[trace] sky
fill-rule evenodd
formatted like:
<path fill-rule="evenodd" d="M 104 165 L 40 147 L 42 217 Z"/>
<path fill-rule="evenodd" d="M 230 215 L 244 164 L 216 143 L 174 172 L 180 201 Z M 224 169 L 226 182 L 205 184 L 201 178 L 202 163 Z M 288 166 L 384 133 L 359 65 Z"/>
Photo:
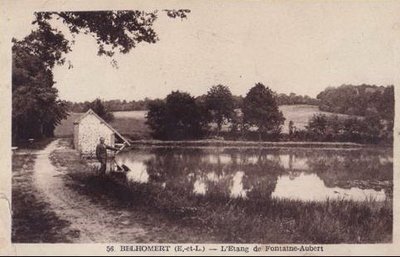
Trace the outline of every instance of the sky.
<path fill-rule="evenodd" d="M 97 56 L 97 44 L 91 36 L 81 35 L 77 37 L 72 52 L 66 55 L 66 59 L 72 63 L 73 69 L 68 69 L 68 65 L 58 66 L 54 69 L 54 77 L 61 99 L 73 101 L 90 101 L 96 98 L 106 99 L 137 100 L 145 98 L 163 98 L 173 90 L 186 91 L 195 96 L 204 94 L 213 85 L 222 84 L 228 86 L 234 95 L 245 95 L 255 83 L 260 82 L 279 93 L 293 93 L 314 97 L 327 87 L 345 84 L 361 84 L 390 85 L 395 84 L 398 74 L 400 52 L 400 1 L 336 2 L 303 1 L 281 2 L 256 1 L 206 2 L 182 2 L 182 8 L 190 8 L 191 12 L 186 20 L 168 18 L 161 12 L 154 26 L 160 40 L 155 44 L 142 44 L 127 54 L 118 54 L 114 57 L 118 63 L 119 69 L 112 67 L 110 58 Z M 27 25 L 15 32 L 15 37 L 19 39 L 28 34 L 31 29 L 32 15 L 19 16 L 18 22 Z"/>

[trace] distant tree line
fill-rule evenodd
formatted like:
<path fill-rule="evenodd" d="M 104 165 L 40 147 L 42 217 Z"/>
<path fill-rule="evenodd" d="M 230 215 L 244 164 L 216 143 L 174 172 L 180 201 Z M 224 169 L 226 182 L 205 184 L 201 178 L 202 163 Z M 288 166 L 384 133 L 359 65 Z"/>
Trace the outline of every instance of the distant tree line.
<path fill-rule="evenodd" d="M 318 99 L 309 97 L 310 96 L 304 95 L 305 96 L 294 94 L 296 93 L 290 93 L 289 95 L 282 93 L 281 93 L 276 96 L 276 97 L 278 105 L 298 105 L 302 104 L 307 105 L 319 105 L 320 101 Z"/>
<path fill-rule="evenodd" d="M 329 87 L 317 95 L 317 99 L 320 101 L 319 106 L 320 110 L 329 112 L 363 116 L 373 115 L 377 115 L 386 120 L 394 120 L 394 86 L 389 86 L 385 87 L 383 86 L 367 85 L 363 84 L 358 86 L 350 85 L 343 85 L 337 88 Z"/>
<path fill-rule="evenodd" d="M 148 110 L 149 103 L 154 100 L 146 97 L 145 99 L 141 100 L 133 100 L 129 101 L 123 100 L 103 100 L 102 102 L 108 110 L 112 112 L 117 111 L 133 111 Z M 299 104 L 314 105 L 318 105 L 320 101 L 318 99 L 307 96 L 303 96 L 292 93 L 288 95 L 283 93 L 279 94 L 274 93 L 276 100 L 278 105 L 295 105 Z M 66 101 L 69 111 L 79 113 L 87 111 L 87 106 L 93 102 L 86 101 L 82 102 L 78 102 Z M 240 107 L 243 101 L 243 96 L 232 95 L 233 103 L 236 108 Z M 204 98 L 206 95 L 203 95 L 198 98 Z"/>
<path fill-rule="evenodd" d="M 148 98 L 143 99 L 145 100 L 139 100 L 135 101 L 135 100 L 130 101 L 122 100 L 103 100 L 102 103 L 109 111 L 132 111 L 147 110 L 148 105 L 152 100 Z M 68 108 L 70 112 L 82 113 L 87 111 L 87 107 L 93 102 L 86 101 L 82 102 L 75 102 L 67 101 Z"/>
<path fill-rule="evenodd" d="M 333 87 L 329 87 L 317 95 L 317 98 L 313 98 L 306 95 L 298 95 L 294 93 L 287 94 L 281 93 L 273 93 L 278 105 L 297 105 L 301 104 L 310 105 L 317 105 L 321 111 L 353 115 L 364 116 L 371 114 L 382 114 L 384 119 L 391 120 L 394 116 L 394 86 L 388 86 L 387 87 L 381 86 L 367 85 L 363 84 L 358 86 L 350 85 L 343 85 L 337 88 Z M 109 111 L 128 111 L 147 110 L 152 99 L 146 98 L 143 100 L 134 100 L 130 101 L 122 100 L 108 100 L 102 102 Z M 87 107 L 90 102 L 68 102 L 67 103 L 70 112 L 83 112 L 87 110 Z M 237 108 L 242 105 L 244 97 L 232 95 L 235 108 Z M 204 94 L 198 98 L 205 98 Z"/>

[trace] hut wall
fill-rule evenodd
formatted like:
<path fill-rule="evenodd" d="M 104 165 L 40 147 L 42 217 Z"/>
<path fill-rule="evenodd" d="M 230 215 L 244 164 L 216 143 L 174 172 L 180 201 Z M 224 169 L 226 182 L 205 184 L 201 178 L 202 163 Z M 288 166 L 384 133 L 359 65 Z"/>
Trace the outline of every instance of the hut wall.
<path fill-rule="evenodd" d="M 96 147 L 99 142 L 99 137 L 104 137 L 106 145 L 114 145 L 115 140 L 114 137 L 114 132 L 100 120 L 94 115 L 90 114 L 80 120 L 78 126 L 80 127 L 77 129 L 78 139 L 78 150 L 84 155 L 90 157 L 95 157 L 95 151 Z"/>

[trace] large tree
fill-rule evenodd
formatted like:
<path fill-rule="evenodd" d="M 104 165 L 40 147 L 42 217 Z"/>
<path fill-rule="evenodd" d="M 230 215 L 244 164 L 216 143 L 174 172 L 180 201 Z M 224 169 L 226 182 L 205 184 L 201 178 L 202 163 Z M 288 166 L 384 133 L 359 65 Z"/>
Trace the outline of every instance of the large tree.
<path fill-rule="evenodd" d="M 205 97 L 205 104 L 207 109 L 209 113 L 210 121 L 217 123 L 218 134 L 220 132 L 223 124 L 229 121 L 231 121 L 234 115 L 235 102 L 231 92 L 227 86 L 217 85 L 210 88 Z"/>
<path fill-rule="evenodd" d="M 65 102 L 58 100 L 58 90 L 54 87 L 53 74 L 48 64 L 44 62 L 40 55 L 34 55 L 29 49 L 16 42 L 13 47 L 12 64 L 12 129 L 13 143 L 19 139 L 36 138 L 44 136 L 53 136 L 53 132 L 55 127 L 61 120 L 67 116 Z M 32 36 L 28 39 L 33 41 L 36 37 Z"/>
<path fill-rule="evenodd" d="M 153 136 L 160 139 L 173 139 L 175 140 L 199 138 L 202 134 L 202 118 L 194 97 L 185 92 L 173 91 L 168 95 L 164 101 L 160 100 L 157 100 L 150 104 L 146 122 L 153 131 Z"/>
<path fill-rule="evenodd" d="M 65 54 L 71 51 L 74 40 L 68 40 L 63 33 L 54 24 L 53 20 L 61 20 L 74 38 L 76 34 L 82 33 L 94 36 L 98 45 L 98 55 L 113 56 L 116 51 L 125 54 L 142 42 L 154 43 L 159 40 L 156 33 L 153 29 L 153 25 L 158 16 L 158 11 L 148 12 L 133 10 L 119 11 L 69 12 L 36 12 L 33 23 L 37 27 L 28 36 L 21 40 L 13 39 L 13 71 L 12 80 L 13 106 L 12 110 L 13 132 L 13 139 L 20 139 L 31 137 L 51 136 L 55 127 L 60 120 L 66 116 L 66 104 L 59 100 L 57 89 L 53 87 L 54 83 L 52 71 L 55 65 L 61 65 L 65 63 Z M 190 10 L 163 10 L 171 18 L 185 18 Z"/>
<path fill-rule="evenodd" d="M 260 141 L 263 134 L 273 134 L 278 135 L 281 131 L 281 126 L 285 119 L 281 111 L 279 111 L 277 103 L 272 90 L 265 86 L 261 83 L 257 83 L 254 87 L 250 89 L 243 101 L 243 105 L 242 109 L 244 122 L 250 126 L 256 126 L 258 130 Z"/>

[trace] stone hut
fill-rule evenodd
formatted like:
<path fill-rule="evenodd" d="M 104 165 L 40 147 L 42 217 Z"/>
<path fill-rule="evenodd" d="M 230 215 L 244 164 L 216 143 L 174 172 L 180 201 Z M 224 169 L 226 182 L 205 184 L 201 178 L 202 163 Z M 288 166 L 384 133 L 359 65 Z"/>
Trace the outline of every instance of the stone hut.
<path fill-rule="evenodd" d="M 129 146 L 130 145 L 129 141 L 125 138 L 117 131 L 100 117 L 92 110 L 90 109 L 78 119 L 74 123 L 74 133 L 73 138 L 74 144 L 74 148 L 78 150 L 83 156 L 90 157 L 95 157 L 95 153 L 96 147 L 99 142 L 100 137 L 104 137 L 107 145 L 113 146 L 117 143 L 122 143 L 126 142 Z"/>

